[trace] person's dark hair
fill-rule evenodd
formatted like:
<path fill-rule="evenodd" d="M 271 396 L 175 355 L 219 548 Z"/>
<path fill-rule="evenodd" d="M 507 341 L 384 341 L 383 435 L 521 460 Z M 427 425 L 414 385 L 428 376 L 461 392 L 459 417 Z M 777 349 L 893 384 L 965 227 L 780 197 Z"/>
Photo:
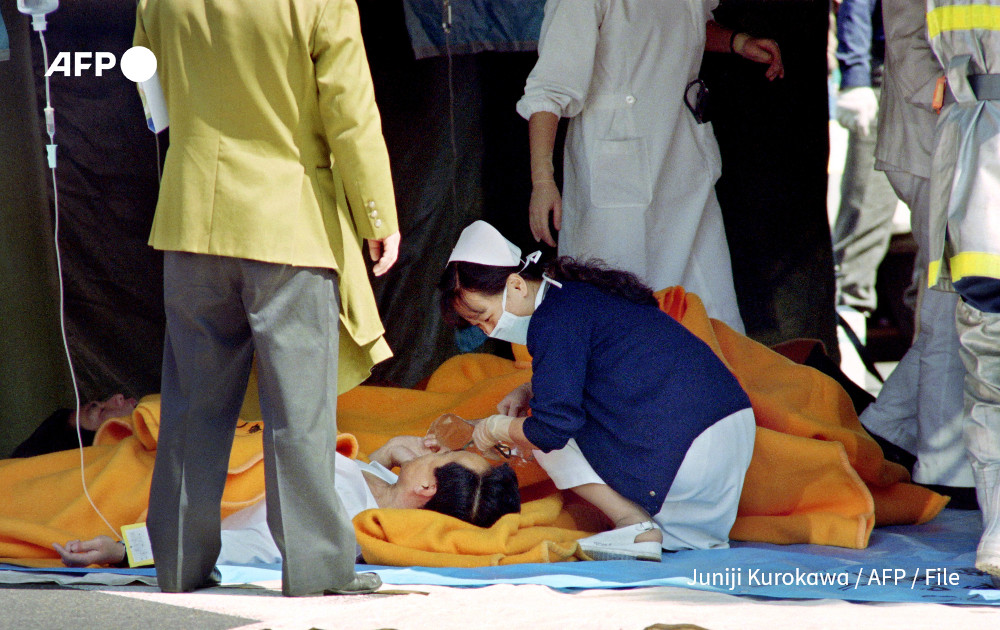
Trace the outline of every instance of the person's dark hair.
<path fill-rule="evenodd" d="M 454 261 L 448 264 L 438 284 L 442 316 L 450 324 L 461 327 L 469 325 L 456 313 L 456 305 L 461 301 L 464 290 L 490 296 L 502 294 L 509 274 L 516 273 L 529 280 L 540 280 L 543 273 L 553 280 L 583 282 L 594 286 L 604 292 L 638 304 L 657 306 L 652 289 L 646 285 L 633 273 L 610 268 L 601 259 L 590 259 L 582 262 L 566 255 L 547 262 L 530 263 L 526 268 L 493 266 L 461 261 Z"/>
<path fill-rule="evenodd" d="M 604 292 L 637 304 L 656 306 L 658 303 L 651 288 L 645 284 L 634 273 L 610 268 L 605 262 L 599 259 L 590 259 L 586 261 L 580 261 L 564 255 L 553 260 L 546 265 L 545 274 L 550 278 L 557 281 L 571 281 L 582 282 L 592 285 Z"/>
<path fill-rule="evenodd" d="M 456 462 L 452 462 L 439 467 L 435 471 L 437 490 L 434 496 L 425 504 L 424 508 L 454 517 L 481 527 L 490 527 L 504 514 L 520 512 L 520 497 L 516 475 L 510 466 L 505 464 L 492 468 L 481 476 Z"/>

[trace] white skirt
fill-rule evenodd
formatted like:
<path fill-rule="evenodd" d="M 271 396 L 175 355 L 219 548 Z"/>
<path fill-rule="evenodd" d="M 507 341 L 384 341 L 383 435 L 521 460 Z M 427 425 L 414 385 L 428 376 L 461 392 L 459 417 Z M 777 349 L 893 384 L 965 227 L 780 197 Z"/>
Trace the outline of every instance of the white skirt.
<path fill-rule="evenodd" d="M 736 517 L 746 471 L 752 457 L 756 426 L 752 409 L 747 408 L 716 422 L 693 441 L 684 458 L 660 510 L 653 518 L 663 532 L 663 550 L 723 548 L 728 547 L 729 534 Z M 565 448 L 546 453 L 533 450 L 533 455 L 559 489 L 569 489 L 589 483 L 605 484 L 586 460 L 575 440 L 571 439 Z"/>

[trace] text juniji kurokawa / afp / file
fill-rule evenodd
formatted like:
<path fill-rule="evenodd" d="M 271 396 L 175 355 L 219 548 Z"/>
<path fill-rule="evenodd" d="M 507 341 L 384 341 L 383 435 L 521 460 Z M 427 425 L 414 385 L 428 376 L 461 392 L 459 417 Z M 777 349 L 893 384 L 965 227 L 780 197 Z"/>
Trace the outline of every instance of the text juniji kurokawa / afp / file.
<path fill-rule="evenodd" d="M 797 586 L 836 586 L 857 588 L 861 586 L 907 586 L 911 588 L 942 586 L 958 586 L 960 581 L 959 572 L 946 568 L 919 568 L 912 572 L 899 568 L 859 568 L 848 571 L 830 572 L 804 571 L 798 568 L 793 571 L 773 571 L 740 567 L 736 568 L 727 568 L 722 571 L 700 572 L 695 568 L 687 584 L 691 586 L 714 586 L 734 590 L 738 587 Z"/>

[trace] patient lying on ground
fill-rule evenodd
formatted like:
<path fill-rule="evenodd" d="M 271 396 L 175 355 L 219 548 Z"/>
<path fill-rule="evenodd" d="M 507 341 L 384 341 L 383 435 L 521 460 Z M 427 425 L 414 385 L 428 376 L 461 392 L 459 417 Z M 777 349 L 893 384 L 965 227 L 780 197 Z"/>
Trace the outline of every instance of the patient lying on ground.
<path fill-rule="evenodd" d="M 396 436 L 370 455 L 371 463 L 354 460 L 337 453 L 335 483 L 337 491 L 350 518 L 367 509 L 382 508 L 422 508 L 436 511 L 482 527 L 489 527 L 503 515 L 520 511 L 520 499 L 516 475 L 507 464 L 493 467 L 479 454 L 458 450 L 452 451 L 438 445 L 435 440 L 411 436 Z M 228 516 L 222 523 L 222 548 L 218 562 L 222 564 L 268 564 L 281 562 L 280 554 L 266 523 L 266 500 Z M 121 564 L 126 557 L 123 544 L 107 536 L 99 536 L 89 540 L 72 540 L 63 545 L 53 544 L 65 565 L 72 567 L 100 564 Z M 391 472 L 398 466 L 398 474 Z"/>
<path fill-rule="evenodd" d="M 874 526 L 927 522 L 940 511 L 945 498 L 905 482 L 905 470 L 884 460 L 876 444 L 863 431 L 846 395 L 835 382 L 709 320 L 695 297 L 675 288 L 661 296 L 662 309 L 710 343 L 750 393 L 759 425 L 731 539 L 784 544 L 810 543 L 865 549 Z M 399 566 L 486 566 L 524 562 L 549 562 L 582 559 L 577 541 L 601 529 L 579 520 L 539 467 L 534 464 L 530 475 L 514 467 L 526 491 L 522 510 L 487 529 L 428 510 L 365 510 L 354 518 L 355 531 L 368 563 Z M 396 434 L 421 435 L 443 411 L 477 419 L 496 412 L 498 401 L 532 377 L 529 358 L 511 361 L 490 355 L 468 354 L 445 361 L 420 390 L 360 386 L 338 399 L 338 428 L 343 432 L 343 454 L 374 453 Z M 94 537 L 108 530 L 81 493 L 78 453 L 65 451 L 36 458 L 0 461 L 0 493 L 3 497 L 0 556 L 40 566 L 58 559 L 51 542 Z M 90 492 L 105 487 L 96 500 L 114 529 L 144 520 L 150 472 L 156 454 L 159 402 L 150 396 L 127 419 L 106 422 L 94 446 L 84 449 Z M 263 469 L 258 414 L 237 425 L 222 511 L 225 519 L 262 500 Z M 371 495 L 372 507 L 379 505 L 367 481 L 355 485 Z M 264 505 L 258 504 L 259 523 L 263 523 Z"/>
<path fill-rule="evenodd" d="M 79 410 L 63 408 L 57 410 L 37 427 L 29 437 L 16 447 L 10 457 L 21 458 L 76 448 L 79 440 L 85 446 L 91 446 L 96 430 L 108 419 L 129 415 L 137 404 L 137 399 L 116 392 L 103 400 L 93 400 L 82 404 Z M 79 416 L 80 435 L 77 434 L 77 420 Z"/>

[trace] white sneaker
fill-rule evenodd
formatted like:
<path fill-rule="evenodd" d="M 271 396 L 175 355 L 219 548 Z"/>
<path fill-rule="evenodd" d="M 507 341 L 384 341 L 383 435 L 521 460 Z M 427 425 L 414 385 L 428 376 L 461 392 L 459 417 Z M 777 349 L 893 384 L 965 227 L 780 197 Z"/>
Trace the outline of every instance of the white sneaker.
<path fill-rule="evenodd" d="M 975 568 L 990 575 L 995 587 L 1000 588 L 1000 545 L 991 540 L 983 538 L 978 545 L 976 557 Z"/>
<path fill-rule="evenodd" d="M 975 567 L 991 576 L 994 586 L 1000 587 L 1000 468 L 993 466 L 986 467 L 974 464 L 973 471 L 976 483 L 977 495 L 982 510 L 984 530 L 977 547 Z"/>
<path fill-rule="evenodd" d="M 661 543 L 656 541 L 635 542 L 635 537 L 658 526 L 651 521 L 640 523 L 611 530 L 578 540 L 581 550 L 593 560 L 638 560 L 660 562 L 662 554 Z"/>

